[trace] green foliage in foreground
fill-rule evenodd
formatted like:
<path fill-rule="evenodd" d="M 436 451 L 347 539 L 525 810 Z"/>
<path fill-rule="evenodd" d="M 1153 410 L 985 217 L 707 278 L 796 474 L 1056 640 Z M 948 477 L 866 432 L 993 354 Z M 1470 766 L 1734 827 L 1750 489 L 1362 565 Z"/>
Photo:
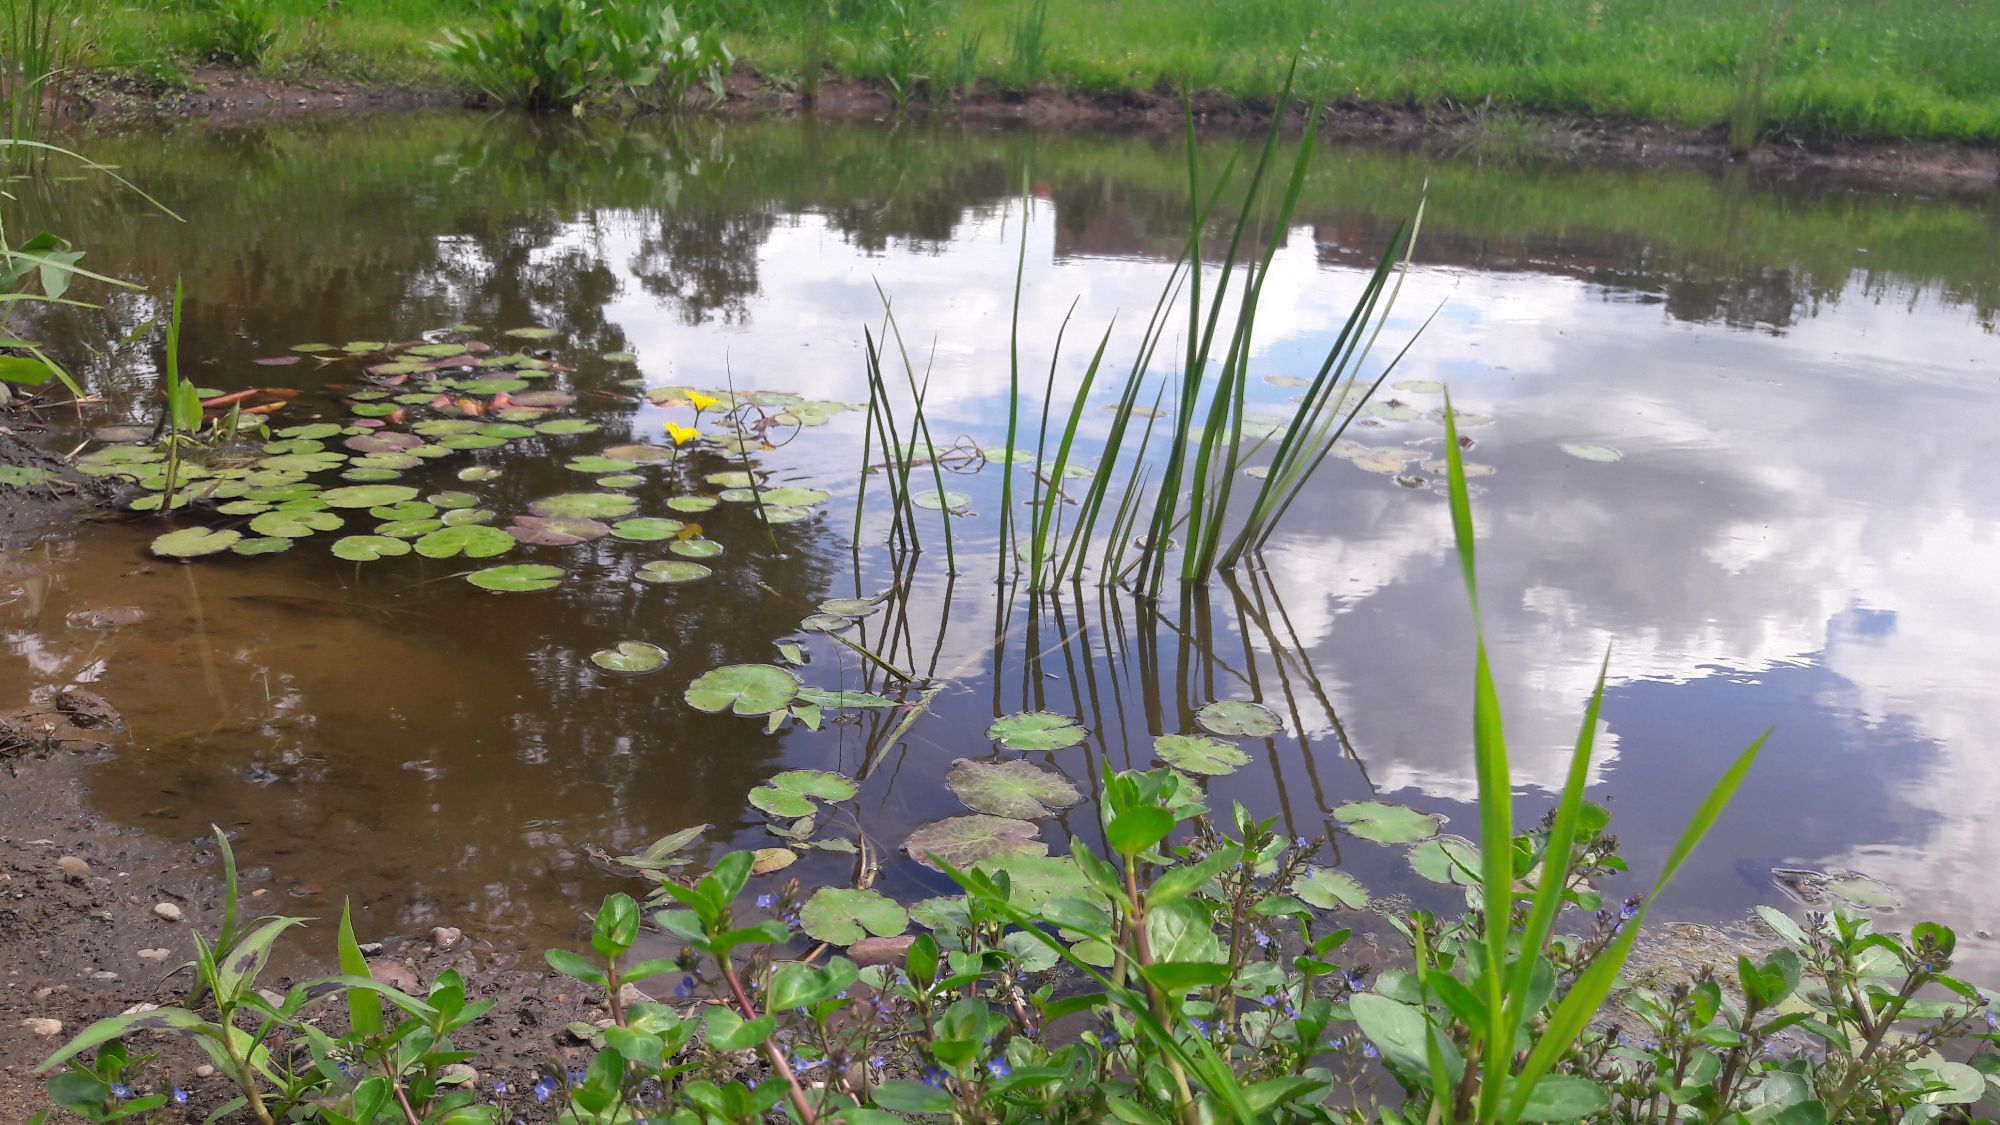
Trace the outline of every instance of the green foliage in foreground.
<path fill-rule="evenodd" d="M 1762 133 L 1824 138 L 1848 136 L 1993 142 L 2000 139 L 2000 67 L 1992 66 L 1991 45 L 2000 41 L 2000 5 L 1959 0 L 1564 0 L 1081 0 L 1040 8 L 1027 0 L 693 0 L 678 12 L 687 26 L 719 28 L 733 51 L 765 74 L 811 93 L 826 72 L 883 83 L 899 100 L 944 101 L 978 81 L 1013 90 L 1041 85 L 1085 93 L 1149 92 L 1164 83 L 1241 97 L 1269 97 L 1282 86 L 1287 61 L 1304 49 L 1311 91 L 1368 102 L 1612 116 L 1718 129 L 1742 125 L 1747 78 L 1754 89 Z M 372 0 L 328 9 L 322 0 L 256 0 L 276 18 L 277 37 L 263 67 L 306 75 L 333 72 L 399 81 L 436 79 L 440 68 L 423 47 L 443 30 L 484 20 L 482 7 L 462 0 Z M 183 4 L 155 1 L 103 11 L 93 37 L 95 63 L 160 75 L 205 52 L 211 35 L 207 18 Z"/>
<path fill-rule="evenodd" d="M 1620 973 L 1653 898 L 1721 811 L 1759 750 L 1749 746 L 1701 803 L 1650 895 L 1609 906 L 1598 884 L 1622 869 L 1604 810 L 1582 799 L 1602 682 L 1587 709 L 1571 774 L 1554 811 L 1523 833 L 1513 831 L 1505 743 L 1482 642 L 1476 663 L 1474 745 L 1481 800 L 1480 840 L 1428 840 L 1424 863 L 1465 891 L 1467 910 L 1452 919 L 1418 911 L 1391 918 L 1409 959 L 1369 980 L 1341 962 L 1352 932 L 1330 916 L 1365 893 L 1312 863 L 1323 842 L 1287 840 L 1239 806 L 1216 814 L 1198 784 L 1169 769 L 1112 774 L 1097 797 L 1105 853 L 1077 841 L 1056 879 L 1016 855 L 947 870 L 964 893 L 917 904 L 921 931 L 894 964 L 862 968 L 840 955 L 819 964 L 793 959 L 794 927 L 850 917 L 878 933 L 899 929 L 903 909 L 865 889 L 746 896 L 755 857 L 731 852 L 694 878 L 673 857 L 700 833 L 689 830 L 638 857 L 655 885 L 651 923 L 683 946 L 675 960 L 629 961 L 648 917 L 633 897 L 613 894 L 598 912 L 587 953 L 550 951 L 551 968 L 604 992 L 610 1023 L 578 1029 L 597 1049 L 585 1070 L 552 1069 L 534 1086 L 549 1119 L 567 1123 L 758 1122 L 775 1110 L 803 1122 L 891 1122 L 900 1114 L 942 1114 L 960 1122 L 1609 1121 L 1931 1121 L 1981 1098 L 2000 1069 L 1988 1028 L 1992 995 L 1948 975 L 1956 936 L 1927 922 L 1905 939 L 1852 915 L 1764 916 L 1782 944 L 1759 962 L 1738 958 L 1732 980 L 1706 975 L 1659 990 L 1635 986 Z M 506 1111 L 453 1082 L 448 1066 L 470 1058 L 450 1037 L 486 1011 L 448 971 L 420 998 L 373 981 L 345 917 L 339 930 L 340 975 L 296 985 L 275 1003 L 255 988 L 275 940 L 302 920 L 266 917 L 238 928 L 235 864 L 221 833 L 228 910 L 215 943 L 196 938 L 195 985 L 187 1004 L 112 1017 L 89 1027 L 46 1062 L 54 1102 L 89 1121 L 148 1118 L 175 1096 L 123 1042 L 141 1030 L 192 1039 L 242 1093 L 218 1112 L 331 1125 L 500 1122 Z M 1452 456 L 1452 517 L 1476 613 L 1477 591 L 1464 472 Z M 687 1008 L 623 1000 L 622 985 L 670 974 Z M 347 1033 L 336 1036 L 308 1018 L 336 997 L 345 1005 Z"/>

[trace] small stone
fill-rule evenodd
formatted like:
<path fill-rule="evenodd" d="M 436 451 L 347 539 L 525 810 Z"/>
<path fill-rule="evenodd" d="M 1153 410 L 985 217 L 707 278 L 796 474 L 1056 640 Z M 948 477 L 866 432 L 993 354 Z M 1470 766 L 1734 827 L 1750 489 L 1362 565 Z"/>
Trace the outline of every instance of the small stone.
<path fill-rule="evenodd" d="M 138 951 L 137 955 L 142 961 L 157 962 L 163 962 L 171 957 L 171 951 L 166 948 L 146 948 Z"/>
<path fill-rule="evenodd" d="M 622 985 L 619 991 L 619 998 L 621 1006 L 629 1007 L 636 1004 L 653 1002 L 653 998 L 633 984 L 628 982 Z"/>
<path fill-rule="evenodd" d="M 65 855 L 56 860 L 56 866 L 63 874 L 66 880 L 73 881 L 78 881 L 88 878 L 91 873 L 91 868 L 87 862 L 74 855 Z"/>
<path fill-rule="evenodd" d="M 201 1077 L 205 1078 L 212 1077 L 216 1074 L 215 1068 L 209 1064 L 201 1064 L 195 1068 L 194 1073 L 197 1077 Z"/>
<path fill-rule="evenodd" d="M 53 1037 L 61 1034 L 64 1026 L 59 1019 L 45 1018 L 30 1018 L 22 1020 L 20 1025 L 34 1035 L 45 1037 Z"/>
<path fill-rule="evenodd" d="M 358 947 L 359 951 L 364 957 L 372 957 L 380 955 L 384 950 L 384 945 L 380 942 L 361 943 Z"/>
<path fill-rule="evenodd" d="M 848 947 L 846 951 L 848 957 L 856 966 L 900 965 L 905 961 L 907 952 L 914 940 L 913 936 L 905 935 L 896 937 L 866 937 Z"/>
<path fill-rule="evenodd" d="M 440 949 L 451 949 L 461 941 L 463 934 L 459 928 L 441 926 L 433 928 L 430 934 L 430 938 L 434 946 Z"/>
<path fill-rule="evenodd" d="M 442 1068 L 439 1073 L 441 1082 L 469 1087 L 476 1085 L 479 1077 L 476 1069 L 466 1063 L 453 1063 Z"/>
<path fill-rule="evenodd" d="M 161 1006 L 156 1003 L 148 1002 L 141 1002 L 124 1010 L 120 1015 L 136 1015 L 157 1010 Z"/>
<path fill-rule="evenodd" d="M 119 979 L 119 975 L 115 972 L 107 970 L 99 970 L 91 973 L 90 978 L 95 980 L 110 981 Z"/>
<path fill-rule="evenodd" d="M 170 922 L 180 922 L 183 917 L 183 911 L 178 905 L 168 902 L 160 902 L 153 907 L 153 912 L 158 918 Z"/>
<path fill-rule="evenodd" d="M 370 975 L 378 982 L 401 991 L 415 993 L 418 989 L 418 984 L 415 974 L 408 966 L 396 961 L 383 960 L 369 965 Z"/>

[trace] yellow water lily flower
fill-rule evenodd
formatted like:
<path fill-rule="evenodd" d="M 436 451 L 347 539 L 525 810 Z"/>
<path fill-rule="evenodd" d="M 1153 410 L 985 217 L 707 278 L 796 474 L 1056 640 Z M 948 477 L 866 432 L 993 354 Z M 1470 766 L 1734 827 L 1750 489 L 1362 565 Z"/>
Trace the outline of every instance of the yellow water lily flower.
<path fill-rule="evenodd" d="M 719 404 L 721 400 L 701 393 L 697 391 L 689 390 L 688 398 L 698 412 Z"/>
<path fill-rule="evenodd" d="M 665 429 L 672 439 L 675 446 L 678 447 L 699 436 L 699 431 L 692 427 L 681 426 L 669 420 L 665 425 Z"/>

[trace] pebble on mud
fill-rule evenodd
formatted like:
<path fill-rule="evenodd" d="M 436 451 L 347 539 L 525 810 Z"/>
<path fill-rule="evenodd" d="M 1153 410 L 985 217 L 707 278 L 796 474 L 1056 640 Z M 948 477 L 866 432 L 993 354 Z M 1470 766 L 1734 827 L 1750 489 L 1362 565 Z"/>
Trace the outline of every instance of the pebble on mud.
<path fill-rule="evenodd" d="M 479 1076 L 477 1071 L 466 1063 L 454 1063 L 443 1067 L 439 1073 L 441 1081 L 469 1087 L 477 1085 Z"/>
<path fill-rule="evenodd" d="M 399 962 L 386 960 L 371 963 L 369 967 L 370 974 L 376 981 L 405 992 L 415 992 L 419 989 L 416 976 L 410 968 Z"/>
<path fill-rule="evenodd" d="M 74 855 L 65 855 L 56 860 L 56 866 L 68 881 L 80 881 L 88 878 L 91 874 L 91 868 L 87 862 Z"/>
<path fill-rule="evenodd" d="M 142 961 L 157 962 L 163 962 L 171 957 L 171 951 L 166 948 L 146 948 L 137 951 L 137 955 Z"/>
<path fill-rule="evenodd" d="M 201 1064 L 195 1068 L 194 1073 L 197 1077 L 212 1077 L 216 1074 L 216 1070 L 212 1065 L 206 1064 Z"/>
<path fill-rule="evenodd" d="M 29 1018 L 21 1021 L 21 1026 L 36 1036 L 53 1037 L 61 1034 L 63 1027 L 62 1021 L 52 1018 Z"/>
<path fill-rule="evenodd" d="M 458 928 L 441 926 L 433 928 L 430 934 L 430 938 L 434 946 L 440 949 L 449 950 L 459 943 L 463 936 L 462 931 Z"/>
<path fill-rule="evenodd" d="M 179 906 L 168 902 L 160 902 L 153 907 L 153 912 L 158 918 L 170 922 L 179 922 L 183 916 L 183 912 Z"/>

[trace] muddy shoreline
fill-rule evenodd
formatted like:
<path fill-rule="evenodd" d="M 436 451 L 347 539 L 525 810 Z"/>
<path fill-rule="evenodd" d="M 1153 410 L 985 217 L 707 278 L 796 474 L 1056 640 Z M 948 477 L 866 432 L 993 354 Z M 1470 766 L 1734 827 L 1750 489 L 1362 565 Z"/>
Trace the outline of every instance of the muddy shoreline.
<path fill-rule="evenodd" d="M 1639 166 L 1749 167 L 1763 174 L 1825 174 L 1885 188 L 1904 184 L 1981 190 L 2000 182 L 2000 151 L 1975 146 L 1813 138 L 1773 138 L 1743 160 L 1731 157 L 1723 127 L 1699 130 L 1614 118 L 1521 113 L 1497 115 L 1473 107 L 1343 101 L 1326 106 L 1319 132 L 1330 140 L 1537 158 L 1578 159 Z M 484 96 L 441 87 L 276 79 L 216 66 L 195 71 L 190 91 L 153 91 L 122 80 L 99 83 L 78 94 L 70 115 L 89 124 L 112 127 L 170 119 L 195 119 L 230 124 L 330 113 L 377 112 L 454 107 L 483 112 L 496 109 Z M 908 112 L 911 120 L 956 122 L 979 127 L 1176 134 L 1185 127 L 1181 100 L 1169 91 L 1084 94 L 1045 90 L 1022 94 L 985 86 L 943 108 L 913 103 Z M 872 84 L 841 80 L 823 82 L 812 99 L 772 83 L 745 65 L 728 78 L 724 100 L 702 107 L 727 117 L 809 114 L 836 120 L 889 120 L 896 114 L 887 91 Z M 1254 131 L 1268 125 L 1271 101 L 1207 95 L 1193 105 L 1198 127 L 1221 133 Z M 1303 111 L 1293 111 L 1293 130 L 1305 127 Z"/>

